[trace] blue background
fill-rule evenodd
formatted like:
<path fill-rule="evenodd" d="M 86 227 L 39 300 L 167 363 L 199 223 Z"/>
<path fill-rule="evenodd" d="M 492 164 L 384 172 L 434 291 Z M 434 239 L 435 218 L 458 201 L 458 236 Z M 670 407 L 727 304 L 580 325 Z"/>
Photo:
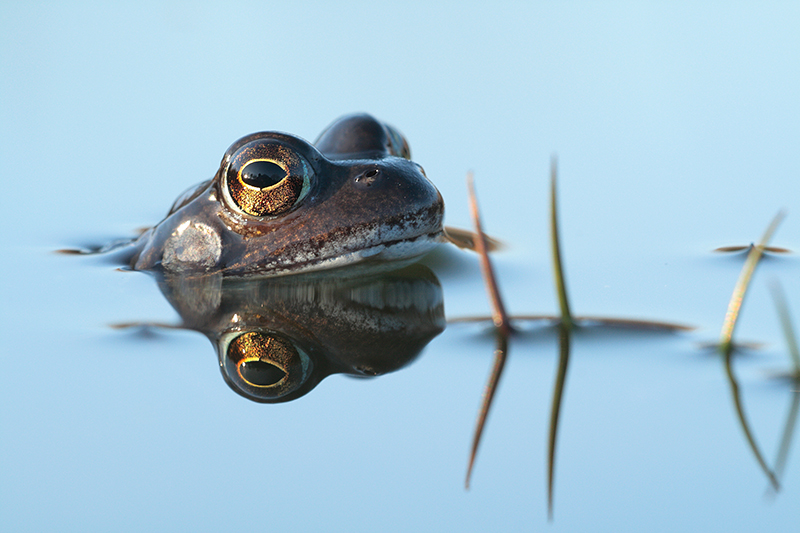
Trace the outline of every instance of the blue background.
<path fill-rule="evenodd" d="M 0 162 L 2 169 L 2 368 L 0 378 L 0 515 L 7 531 L 197 530 L 256 528 L 340 531 L 485 530 L 620 531 L 739 531 L 791 529 L 800 519 L 797 439 L 792 445 L 781 492 L 772 496 L 738 425 L 721 362 L 697 346 L 715 339 L 743 258 L 712 255 L 712 247 L 754 242 L 779 208 L 789 213 L 773 242 L 800 249 L 800 6 L 796 3 L 629 3 L 313 2 L 70 4 L 31 2 L 0 7 Z M 213 174 L 227 145 L 253 130 L 282 130 L 311 140 L 338 115 L 365 110 L 398 127 L 446 200 L 448 225 L 470 226 L 464 176 L 474 171 L 486 230 L 510 245 L 495 258 L 508 308 L 515 313 L 551 313 L 557 310 L 550 275 L 547 216 L 549 160 L 557 153 L 563 245 L 573 309 L 578 313 L 660 319 L 696 325 L 696 332 L 675 336 L 584 332 L 575 342 L 559 432 L 554 523 L 547 525 L 546 486 L 547 423 L 557 355 L 556 337 L 544 330 L 515 341 L 481 449 L 470 492 L 462 484 L 474 420 L 493 344 L 478 326 L 449 327 L 411 368 L 368 382 L 332 376 L 300 401 L 278 406 L 255 405 L 231 393 L 220 377 L 212 348 L 199 334 L 170 332 L 146 339 L 107 328 L 108 324 L 135 320 L 173 321 L 177 318 L 148 275 L 116 272 L 108 263 L 50 253 L 57 248 L 105 241 L 158 221 L 181 191 Z M 769 461 L 773 463 L 794 386 L 767 377 L 789 363 L 767 282 L 779 278 L 796 315 L 800 317 L 800 279 L 796 255 L 771 258 L 760 267 L 743 311 L 738 337 L 768 344 L 736 365 L 753 430 Z M 443 275 L 446 313 L 451 317 L 488 313 L 475 259 L 463 254 L 463 271 Z"/>

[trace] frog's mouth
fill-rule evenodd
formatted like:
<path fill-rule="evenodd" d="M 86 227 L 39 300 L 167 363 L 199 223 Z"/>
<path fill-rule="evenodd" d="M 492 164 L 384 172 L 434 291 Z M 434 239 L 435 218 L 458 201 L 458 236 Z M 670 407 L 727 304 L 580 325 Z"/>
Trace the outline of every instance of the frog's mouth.
<path fill-rule="evenodd" d="M 443 212 L 439 206 L 434 206 L 412 214 L 407 214 L 377 223 L 357 225 L 340 229 L 325 237 L 298 244 L 294 250 L 285 249 L 278 255 L 284 259 L 272 265 L 261 265 L 261 272 L 270 275 L 282 275 L 330 269 L 363 263 L 373 266 L 382 264 L 394 268 L 407 264 L 430 251 L 445 240 L 442 227 Z"/>
<path fill-rule="evenodd" d="M 414 237 L 381 243 L 347 253 L 341 254 L 328 258 L 322 258 L 292 267 L 291 272 L 306 272 L 312 270 L 324 270 L 348 266 L 356 264 L 367 263 L 371 266 L 384 265 L 394 268 L 398 268 L 412 262 L 421 256 L 429 252 L 444 240 L 442 230 L 437 231 Z"/>

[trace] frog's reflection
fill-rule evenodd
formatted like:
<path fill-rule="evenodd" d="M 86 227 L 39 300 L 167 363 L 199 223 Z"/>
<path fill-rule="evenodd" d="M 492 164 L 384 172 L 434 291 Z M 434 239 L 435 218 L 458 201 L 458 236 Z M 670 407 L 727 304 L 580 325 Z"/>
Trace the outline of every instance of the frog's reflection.
<path fill-rule="evenodd" d="M 164 275 L 159 277 L 159 287 L 184 321 L 180 327 L 204 333 L 216 348 L 223 377 L 233 390 L 251 400 L 265 403 L 290 401 L 306 394 L 328 375 L 342 373 L 358 376 L 375 376 L 397 370 L 413 361 L 421 351 L 445 326 L 442 291 L 439 281 L 429 268 L 416 264 L 399 270 L 378 273 L 361 271 L 255 279 L 227 278 L 221 274 L 189 275 Z"/>

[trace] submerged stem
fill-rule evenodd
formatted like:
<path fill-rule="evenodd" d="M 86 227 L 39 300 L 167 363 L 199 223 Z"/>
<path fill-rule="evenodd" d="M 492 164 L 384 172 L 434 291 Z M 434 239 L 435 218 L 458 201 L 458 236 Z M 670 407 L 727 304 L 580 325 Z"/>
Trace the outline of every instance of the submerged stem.
<path fill-rule="evenodd" d="M 788 305 L 782 287 L 776 279 L 771 285 L 771 291 L 777 310 L 786 341 L 790 357 L 793 367 L 793 375 L 800 378 L 800 350 L 794 330 Z"/>
<path fill-rule="evenodd" d="M 479 210 L 473 182 L 473 177 L 471 173 L 467 177 L 468 191 L 472 216 L 476 234 L 475 243 L 476 250 L 479 254 L 482 272 L 490 298 L 492 306 L 492 317 L 497 333 L 498 339 L 491 372 L 483 393 L 483 398 L 476 425 L 464 487 L 469 488 L 470 481 L 475 459 L 489 411 L 496 392 L 505 363 L 507 352 L 508 338 L 512 331 L 502 300 L 488 253 L 488 248 L 485 236 L 482 229 Z"/>
<path fill-rule="evenodd" d="M 494 358 L 491 372 L 483 392 L 481 406 L 476 423 L 465 482 L 465 488 L 469 489 L 474 464 L 484 428 L 499 382 L 506 361 L 508 342 L 508 336 L 498 332 L 497 339 L 497 346 L 494 354 Z"/>
<path fill-rule="evenodd" d="M 554 485 L 555 456 L 559 417 L 565 384 L 570 352 L 570 342 L 571 330 L 564 324 L 559 324 L 560 354 L 551 407 L 551 413 L 548 437 L 548 519 L 552 521 L 553 515 Z"/>

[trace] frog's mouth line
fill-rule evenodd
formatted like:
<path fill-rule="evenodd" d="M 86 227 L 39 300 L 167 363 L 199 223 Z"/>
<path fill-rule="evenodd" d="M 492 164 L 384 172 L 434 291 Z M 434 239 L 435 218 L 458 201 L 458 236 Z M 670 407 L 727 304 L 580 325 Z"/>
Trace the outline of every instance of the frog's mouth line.
<path fill-rule="evenodd" d="M 284 275 L 321 270 L 327 270 L 357 264 L 368 264 L 372 266 L 379 264 L 386 264 L 396 268 L 411 262 L 421 256 L 430 251 L 440 243 L 444 242 L 443 231 L 440 229 L 419 235 L 401 238 L 376 244 L 348 252 L 340 253 L 334 253 L 330 256 L 324 255 L 304 260 L 288 261 L 283 265 L 268 270 L 269 275 Z M 299 252 L 300 256 L 308 255 L 307 252 Z"/>

